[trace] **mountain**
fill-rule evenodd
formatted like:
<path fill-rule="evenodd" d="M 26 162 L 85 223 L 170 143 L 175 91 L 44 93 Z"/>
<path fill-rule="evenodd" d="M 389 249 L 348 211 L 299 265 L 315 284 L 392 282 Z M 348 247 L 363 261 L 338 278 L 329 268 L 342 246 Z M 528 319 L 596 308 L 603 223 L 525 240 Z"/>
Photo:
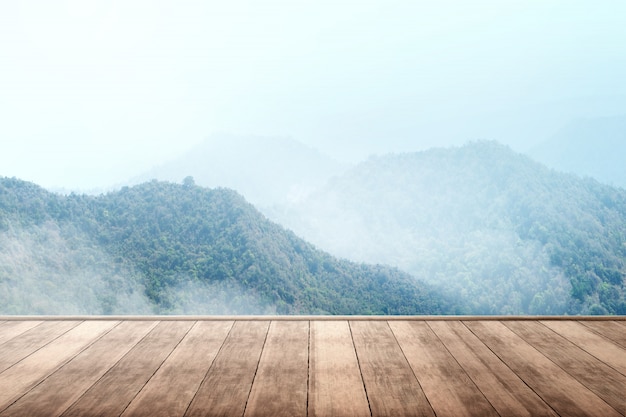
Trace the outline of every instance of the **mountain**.
<path fill-rule="evenodd" d="M 437 314 L 451 311 L 451 304 L 429 286 L 398 270 L 384 266 L 359 264 L 334 258 L 268 220 L 234 191 L 226 189 L 208 189 L 195 185 L 190 177 L 182 184 L 153 181 L 100 196 L 75 195 L 64 196 L 48 192 L 35 184 L 3 177 L 0 181 L 0 314 L 110 314 L 115 313 L 242 314 L 284 313 L 331 314 Z"/>
<path fill-rule="evenodd" d="M 593 119 L 578 119 L 567 125 L 553 136 L 529 151 L 530 156 L 554 169 L 579 175 L 592 177 L 601 182 L 626 188 L 626 115 Z"/>
<path fill-rule="evenodd" d="M 626 191 L 599 183 L 592 179 L 556 172 L 498 143 L 489 141 L 471 143 L 461 147 L 373 157 L 331 181 L 323 188 L 298 204 L 274 210 L 269 216 L 330 253 L 353 260 L 393 265 L 462 299 L 473 314 L 626 314 Z"/>
<path fill-rule="evenodd" d="M 212 136 L 183 155 L 151 170 L 133 181 L 135 183 L 148 181 L 154 179 L 177 182 L 188 176 L 193 176 L 197 184 L 207 187 L 227 187 L 235 190 L 256 206 L 261 207 L 287 203 L 300 200 L 314 189 L 325 184 L 328 179 L 344 171 L 345 167 L 338 162 L 316 150 L 292 139 L 276 137 L 242 136 L 221 134 Z"/>

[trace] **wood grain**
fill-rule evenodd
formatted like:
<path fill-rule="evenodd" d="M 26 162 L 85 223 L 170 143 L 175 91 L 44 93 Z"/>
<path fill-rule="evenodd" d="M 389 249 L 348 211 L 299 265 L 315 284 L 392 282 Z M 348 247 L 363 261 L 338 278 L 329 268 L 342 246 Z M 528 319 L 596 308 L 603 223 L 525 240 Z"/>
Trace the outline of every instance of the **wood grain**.
<path fill-rule="evenodd" d="M 15 337 L 37 326 L 43 322 L 30 320 L 28 321 L 3 321 L 0 326 L 0 351 L 2 351 L 1 345 L 5 343 Z"/>
<path fill-rule="evenodd" d="M 623 348 L 626 348 L 626 327 L 619 322 L 613 321 L 580 321 L 578 322 L 591 329 L 598 334 L 607 338 L 618 344 Z"/>
<path fill-rule="evenodd" d="M 323 417 L 327 416 L 344 417 L 363 417 L 371 415 L 349 326 L 346 321 L 311 321 L 310 326 L 310 354 L 308 414 L 312 417 Z"/>
<path fill-rule="evenodd" d="M 57 416 L 62 413 L 96 382 L 155 326 L 156 322 L 150 321 L 123 322 L 114 328 L 97 341 L 80 353 L 4 411 L 0 416 L 25 417 L 34 417 Z"/>
<path fill-rule="evenodd" d="M 506 322 L 504 324 L 565 371 L 571 375 L 621 413 L 626 413 L 624 400 L 626 392 L 626 377 L 621 374 L 567 340 L 541 324 L 536 322 Z"/>
<path fill-rule="evenodd" d="M 445 321 L 428 322 L 429 326 L 436 334 L 501 416 L 538 417 L 557 417 L 556 413 L 483 343 L 466 327 L 461 322 Z"/>
<path fill-rule="evenodd" d="M 85 416 L 90 415 L 119 416 L 135 396 L 146 383 L 189 330 L 194 322 L 161 322 L 140 341 L 95 384 L 88 390 L 67 410 L 61 415 L 65 416 Z"/>
<path fill-rule="evenodd" d="M 606 417 L 620 415 L 617 411 L 579 382 L 547 358 L 503 324 L 497 321 L 489 322 L 468 321 L 464 324 L 523 380 L 560 415 L 574 417 L 581 416 L 594 417 L 600 415 Z"/>
<path fill-rule="evenodd" d="M 70 330 L 0 374 L 0 412 L 4 409 L 80 352 L 93 343 L 119 323 L 115 321 L 85 321 Z"/>
<path fill-rule="evenodd" d="M 268 417 L 273 416 L 295 417 L 307 415 L 308 354 L 309 326 L 309 321 L 285 321 L 271 323 L 257 372 L 254 380 L 244 416 Z"/>
<path fill-rule="evenodd" d="M 566 322 L 562 321 L 540 321 L 545 325 L 554 330 L 586 351 L 626 376 L 626 349 L 599 335 L 588 328 L 577 322 L 571 321 Z"/>
<path fill-rule="evenodd" d="M 267 334 L 269 326 L 269 321 L 238 321 L 234 325 L 224 344 L 215 359 L 205 379 L 202 383 L 185 416 L 195 417 L 200 416 L 243 416 L 245 408 Z"/>
<path fill-rule="evenodd" d="M 215 322 L 208 322 L 204 321 L 195 323 L 193 327 L 142 390 L 123 413 L 123 417 L 137 416 L 168 417 L 183 416 L 228 334 L 233 325 L 233 321 Z"/>
<path fill-rule="evenodd" d="M 273 321 L 257 315 L 250 320 L 232 319 L 133 317 L 119 321 L 100 317 L 80 321 L 76 317 L 24 319 L 0 316 L 0 360 L 9 365 L 0 374 L 0 416 L 109 415 L 228 416 L 301 415 L 366 416 L 457 415 L 543 416 L 616 416 L 625 414 L 626 375 L 619 371 L 623 363 L 625 320 L 621 318 L 499 318 L 456 320 L 449 317 L 432 319 L 389 317 L 344 319 L 285 317 Z"/>
<path fill-rule="evenodd" d="M 52 341 L 79 324 L 79 321 L 66 321 L 64 322 L 44 322 L 41 325 L 24 332 L 20 335 L 9 340 L 0 347 L 0 373 Z"/>
<path fill-rule="evenodd" d="M 455 416 L 497 416 L 496 412 L 471 379 L 433 332 L 426 322 L 390 322 L 389 324 L 394 334 L 421 386 L 430 404 L 438 417 Z"/>
<path fill-rule="evenodd" d="M 361 370 L 366 391 L 373 416 L 434 416 L 434 413 L 394 336 L 387 322 L 381 321 L 355 321 L 350 323 L 354 343 Z"/>

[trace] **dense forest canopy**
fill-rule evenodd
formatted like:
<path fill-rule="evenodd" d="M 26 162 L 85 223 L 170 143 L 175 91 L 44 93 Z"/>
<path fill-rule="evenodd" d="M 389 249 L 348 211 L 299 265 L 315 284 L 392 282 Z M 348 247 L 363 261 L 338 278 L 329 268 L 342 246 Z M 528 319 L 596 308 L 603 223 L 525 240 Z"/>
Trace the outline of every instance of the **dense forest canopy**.
<path fill-rule="evenodd" d="M 0 178 L 0 303 L 3 313 L 184 313 L 441 314 L 626 314 L 626 191 L 590 179 L 556 172 L 495 142 L 482 141 L 460 147 L 373 157 L 336 177 L 303 200 L 263 209 L 269 220 L 234 190 L 204 188 L 187 176 L 181 184 L 153 181 L 96 196 L 54 194 L 36 185 L 13 178 Z"/>
<path fill-rule="evenodd" d="M 34 184 L 4 177 L 0 182 L 0 307 L 2 313 L 197 313 L 419 314 L 436 314 L 454 312 L 450 303 L 429 286 L 394 268 L 353 263 L 334 258 L 268 220 L 234 191 L 226 189 L 208 189 L 197 186 L 189 177 L 181 185 L 154 181 L 101 196 L 72 195 L 62 196 L 48 192 Z"/>
<path fill-rule="evenodd" d="M 470 312 L 485 314 L 626 314 L 625 282 L 626 276 L 626 191 L 599 183 L 595 180 L 556 172 L 495 142 L 481 141 L 459 147 L 373 157 L 333 180 L 302 203 L 269 211 L 268 215 L 317 245 L 338 256 L 393 265 L 460 297 Z"/>

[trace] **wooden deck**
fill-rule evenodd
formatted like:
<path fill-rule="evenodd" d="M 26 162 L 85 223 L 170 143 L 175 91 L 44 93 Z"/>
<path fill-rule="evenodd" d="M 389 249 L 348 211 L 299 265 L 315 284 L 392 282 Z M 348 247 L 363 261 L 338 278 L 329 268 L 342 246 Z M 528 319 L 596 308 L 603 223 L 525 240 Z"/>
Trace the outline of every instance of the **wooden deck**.
<path fill-rule="evenodd" d="M 0 317 L 0 416 L 388 416 L 626 416 L 626 318 L 543 318 L 333 317 L 230 317 L 212 318 L 118 317 L 98 318 Z"/>

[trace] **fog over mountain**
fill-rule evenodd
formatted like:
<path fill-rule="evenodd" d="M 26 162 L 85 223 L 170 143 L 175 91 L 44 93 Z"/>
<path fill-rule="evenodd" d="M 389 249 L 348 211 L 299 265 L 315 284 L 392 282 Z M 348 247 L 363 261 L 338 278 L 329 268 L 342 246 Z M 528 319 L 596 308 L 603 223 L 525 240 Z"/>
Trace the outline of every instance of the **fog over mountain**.
<path fill-rule="evenodd" d="M 188 177 L 183 185 L 154 181 L 99 196 L 75 195 L 63 196 L 48 192 L 34 184 L 14 179 L 0 178 L 0 314 L 265 314 L 439 314 L 465 311 L 430 286 L 396 269 L 380 265 L 359 264 L 334 258 L 268 220 L 234 191 L 226 189 L 209 189 L 198 186 Z"/>
<path fill-rule="evenodd" d="M 535 159 L 557 170 L 576 174 L 580 176 L 589 176 L 605 183 L 626 188 L 626 115 L 609 117 L 577 119 L 566 125 L 553 136 L 531 149 L 528 154 Z"/>
<path fill-rule="evenodd" d="M 496 142 L 476 142 L 457 148 L 444 148 L 415 153 L 395 154 L 373 157 L 335 179 L 301 203 L 268 212 L 269 216 L 324 249 L 336 255 L 358 261 L 377 262 L 396 266 L 424 280 L 467 298 L 473 312 L 488 314 L 550 313 L 625 313 L 626 247 L 626 191 L 554 171 Z"/>
<path fill-rule="evenodd" d="M 209 142 L 154 173 L 176 176 L 195 173 L 205 180 L 235 184 L 268 205 L 260 206 L 270 219 L 294 231 L 295 235 L 270 222 L 234 191 L 202 188 L 190 174 L 176 184 L 151 181 L 98 196 L 53 194 L 31 183 L 5 178 L 0 183 L 0 294 L 6 312 L 85 313 L 163 312 L 198 313 L 330 312 L 336 314 L 374 313 L 447 312 L 478 314 L 624 314 L 626 310 L 626 191 L 590 179 L 555 171 L 494 141 L 477 141 L 458 147 L 376 156 L 335 175 L 339 166 L 311 149 L 286 139 L 256 141 L 250 138 L 234 138 L 235 147 Z M 299 165 L 319 175 L 298 174 Z M 353 262 L 336 260 L 321 250 Z M 237 152 L 247 140 L 249 151 Z M 293 199 L 293 190 L 306 190 Z"/>
<path fill-rule="evenodd" d="M 620 0 L 598 2 L 565 0 L 317 1 L 268 0 L 188 1 L 30 0 L 0 2 L 0 175 L 7 190 L 0 219 L 0 295 L 29 311 L 103 311 L 202 311 L 208 300 L 219 312 L 342 312 L 365 298 L 364 312 L 427 311 L 409 302 L 407 294 L 430 294 L 435 303 L 449 301 L 439 290 L 458 298 L 464 313 L 624 313 L 625 260 L 626 60 L 626 2 Z M 186 241 L 176 233 L 234 214 L 240 233 L 217 245 Z M 254 249 L 266 268 L 258 272 L 272 287 L 236 281 L 250 269 L 241 269 L 256 232 L 271 230 Z M 389 282 L 393 302 L 370 299 Z M 359 273 L 367 278 L 355 295 L 345 289 Z M 210 196 L 226 203 L 213 213 L 201 207 Z M 370 265 L 362 267 L 321 251 Z M 165 216 L 168 234 L 157 228 Z M 269 227 L 261 213 L 280 225 Z M 198 268 L 210 279 L 197 280 Z M 226 282 L 214 277 L 226 273 Z"/>
<path fill-rule="evenodd" d="M 192 176 L 197 184 L 207 187 L 225 187 L 235 189 L 249 201 L 260 207 L 298 202 L 317 188 L 322 186 L 332 177 L 344 171 L 347 167 L 319 151 L 290 138 L 249 136 L 220 134 L 213 135 L 184 154 L 154 168 L 131 181 L 131 183 L 138 183 L 154 179 L 177 182 L 188 176 Z"/>
<path fill-rule="evenodd" d="M 522 152 L 548 138 L 572 120 L 626 114 L 626 47 L 625 2 L 620 0 L 590 1 L 552 0 L 502 1 L 498 0 L 386 1 L 299 1 L 285 0 L 179 1 L 32 0 L 0 2 L 0 175 L 28 180 L 45 187 L 78 191 L 102 189 L 125 182 L 187 151 L 217 131 L 244 136 L 291 137 L 342 162 L 357 163 L 374 154 L 413 152 L 444 146 L 459 146 L 470 140 L 496 140 Z"/>

